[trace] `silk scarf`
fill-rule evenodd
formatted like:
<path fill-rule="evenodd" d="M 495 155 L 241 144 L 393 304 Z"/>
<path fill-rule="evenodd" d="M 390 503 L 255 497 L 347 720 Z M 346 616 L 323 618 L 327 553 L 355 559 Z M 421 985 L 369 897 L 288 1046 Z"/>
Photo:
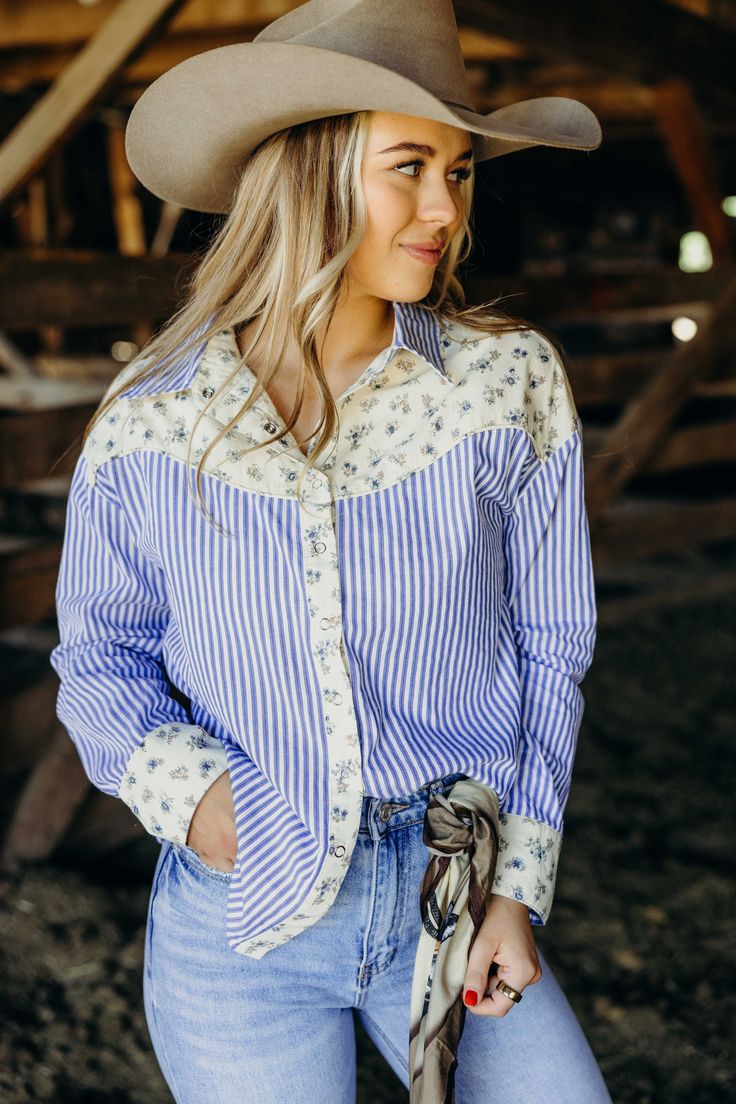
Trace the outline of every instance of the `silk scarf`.
<path fill-rule="evenodd" d="M 420 890 L 421 926 L 413 973 L 410 1019 L 410 1104 L 455 1104 L 455 1080 L 458 1047 L 465 1023 L 466 1009 L 462 997 L 471 943 L 486 914 L 486 906 L 491 894 L 499 846 L 499 797 L 492 788 L 467 777 L 456 781 L 446 794 L 432 794 L 425 812 L 423 839 L 431 854 Z"/>

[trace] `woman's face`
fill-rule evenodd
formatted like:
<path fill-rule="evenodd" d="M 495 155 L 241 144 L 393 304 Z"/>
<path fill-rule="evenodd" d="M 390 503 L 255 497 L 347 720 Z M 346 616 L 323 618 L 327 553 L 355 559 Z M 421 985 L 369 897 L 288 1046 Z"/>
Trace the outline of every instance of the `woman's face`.
<path fill-rule="evenodd" d="M 366 233 L 348 266 L 351 285 L 358 285 L 360 291 L 387 300 L 410 302 L 419 300 L 429 292 L 440 255 L 417 257 L 406 248 L 413 245 L 440 245 L 442 254 L 463 222 L 463 203 L 460 186 L 472 165 L 470 134 L 464 129 L 417 117 L 391 113 L 373 112 L 362 173 L 368 218 Z M 391 149 L 404 143 L 429 147 L 425 149 Z"/>

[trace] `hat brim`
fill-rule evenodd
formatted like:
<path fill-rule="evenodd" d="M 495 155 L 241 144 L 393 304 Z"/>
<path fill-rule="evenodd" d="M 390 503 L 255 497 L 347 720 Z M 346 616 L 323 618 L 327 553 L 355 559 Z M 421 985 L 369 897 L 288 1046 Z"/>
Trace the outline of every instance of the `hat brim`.
<path fill-rule="evenodd" d="M 602 132 L 595 114 L 581 102 L 564 97 L 539 97 L 512 104 L 485 115 L 445 103 L 423 87 L 383 66 L 341 53 L 292 43 L 248 42 L 214 48 L 188 58 L 160 76 L 141 95 L 130 114 L 125 137 L 126 152 L 131 169 L 147 189 L 160 198 L 203 213 L 227 213 L 230 209 L 242 166 L 258 143 L 278 130 L 313 119 L 365 109 L 420 116 L 472 131 L 482 137 L 476 162 L 537 145 L 592 151 L 601 144 Z"/>

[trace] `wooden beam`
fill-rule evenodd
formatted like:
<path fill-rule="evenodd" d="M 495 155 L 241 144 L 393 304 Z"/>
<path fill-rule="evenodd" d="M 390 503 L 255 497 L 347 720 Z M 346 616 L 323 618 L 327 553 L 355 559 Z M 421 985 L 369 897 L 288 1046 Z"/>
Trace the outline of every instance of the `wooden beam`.
<path fill-rule="evenodd" d="M 35 329 L 40 322 L 67 322 L 73 317 L 75 326 L 130 325 L 138 321 L 160 321 L 169 318 L 180 304 L 185 270 L 194 258 L 190 253 L 175 253 L 162 257 L 126 257 L 115 254 L 83 250 L 25 251 L 0 251 L 0 327 L 9 331 Z"/>
<path fill-rule="evenodd" d="M 41 322 L 68 324 L 71 317 L 77 327 L 133 324 L 140 320 L 164 321 L 182 304 L 188 269 L 197 264 L 194 254 L 179 252 L 160 257 L 123 257 L 107 252 L 63 249 L 43 250 L 0 250 L 0 328 L 9 332 L 36 329 Z M 612 276 L 578 273 L 539 277 L 469 274 L 465 284 L 469 302 L 481 302 L 501 295 L 510 297 L 500 303 L 499 309 L 542 324 L 611 323 L 645 319 L 647 311 L 657 308 L 657 319 L 672 318 L 688 310 L 707 317 L 710 304 L 736 266 L 727 266 L 702 273 L 683 273 L 676 268 L 663 266 L 644 274 L 636 268 Z M 726 355 L 725 364 L 734 360 Z"/>
<path fill-rule="evenodd" d="M 34 625 L 54 615 L 55 610 L 54 594 L 58 571 L 62 543 L 56 539 L 18 537 L 0 534 L 0 630 L 21 625 Z"/>
<path fill-rule="evenodd" d="M 105 390 L 104 382 L 100 380 L 68 379 L 44 379 L 34 378 L 0 379 L 0 410 L 21 413 L 36 411 L 63 410 L 73 407 L 99 402 Z"/>
<path fill-rule="evenodd" d="M 619 565 L 632 564 L 656 555 L 671 554 L 679 557 L 713 542 L 736 539 L 736 499 L 732 496 L 704 502 L 659 500 L 643 496 L 635 499 L 620 499 L 601 519 L 592 542 L 592 552 L 596 573 L 600 574 Z"/>
<path fill-rule="evenodd" d="M 94 4 L 80 4 L 78 0 L 35 0 L 31 3 L 20 3 L 16 0 L 0 0 L 0 50 L 6 51 L 51 45 L 79 48 L 97 34 L 119 6 L 119 0 L 99 0 Z M 208 27 L 221 31 L 260 28 L 301 4 L 304 0 L 188 0 L 185 6 L 172 16 L 166 35 L 194 34 Z"/>
<path fill-rule="evenodd" d="M 647 349 L 587 356 L 577 355 L 568 359 L 568 373 L 577 406 L 588 409 L 625 403 L 659 370 L 670 354 L 670 349 Z M 717 401 L 736 398 L 736 352 L 718 363 L 709 380 L 695 383 L 691 395 Z M 589 442 L 597 441 L 599 435 L 604 437 L 606 430 L 590 424 L 586 435 Z M 42 373 L 44 360 L 38 368 Z"/>
<path fill-rule="evenodd" d="M 643 473 L 656 475 L 680 471 L 684 468 L 696 468 L 712 464 L 736 462 L 736 421 L 732 419 L 719 422 L 709 422 L 705 424 L 683 427 L 671 432 L 660 448 L 654 453 L 645 467 L 632 474 L 632 476 Z M 609 430 L 592 424 L 584 429 L 585 458 L 592 466 L 595 457 L 606 452 Z"/>
<path fill-rule="evenodd" d="M 65 408 L 63 412 L 53 409 L 29 413 L 12 413 L 0 412 L 0 437 L 4 445 L 0 451 L 0 490 L 14 487 L 31 480 L 69 474 L 73 469 L 81 444 L 81 435 L 99 403 L 99 399 L 89 404 Z"/>
<path fill-rule="evenodd" d="M 48 857 L 66 834 L 78 809 L 89 790 L 90 783 L 82 767 L 78 752 L 66 731 L 61 725 L 57 725 L 56 735 L 41 758 L 35 765 L 24 785 L 3 839 L 0 866 L 4 872 L 11 872 L 25 862 L 41 860 Z"/>
<path fill-rule="evenodd" d="M 674 419 L 688 399 L 695 383 L 708 377 L 733 344 L 733 319 L 736 308 L 736 278 L 731 278 L 714 305 L 710 324 L 700 329 L 693 340 L 681 346 L 669 355 L 662 367 L 627 405 L 621 416 L 609 431 L 602 453 L 590 457 L 586 466 L 586 503 L 592 532 L 602 514 L 635 472 L 645 469 L 669 431 Z"/>
<path fill-rule="evenodd" d="M 105 22 L 50 88 L 31 109 L 0 146 L 0 202 L 29 180 L 50 154 L 83 119 L 90 106 L 110 85 L 122 65 L 136 51 L 165 23 L 185 0 L 121 0 Z"/>
<path fill-rule="evenodd" d="M 600 627 L 631 625 L 633 631 L 637 631 L 641 617 L 649 612 L 712 601 L 722 597 L 730 599 L 736 590 L 736 574 L 731 570 L 711 570 L 707 572 L 697 572 L 685 565 L 677 571 L 663 571 L 661 565 L 652 565 L 646 571 L 640 570 L 629 579 L 633 587 L 637 585 L 642 588 L 640 592 L 629 597 L 614 596 L 609 598 L 603 597 L 598 599 L 598 623 Z"/>
<path fill-rule="evenodd" d="M 613 274 L 599 274 L 588 272 L 562 272 L 558 275 L 487 275 L 477 271 L 469 273 L 464 285 L 469 302 L 480 302 L 502 295 L 511 297 L 498 305 L 500 310 L 533 320 L 570 324 L 591 323 L 598 318 L 602 321 L 624 321 L 623 311 L 631 318 L 643 319 L 643 312 L 652 307 L 662 308 L 659 317 L 675 317 L 691 304 L 707 308 L 721 292 L 725 282 L 736 275 L 736 265 L 727 263 L 705 272 L 686 273 L 673 266 L 661 265 L 643 272 L 636 262 L 631 267 Z"/>
<path fill-rule="evenodd" d="M 736 54 L 736 33 L 673 6 L 665 0 L 618 0 L 614 5 L 606 0 L 570 0 L 551 9 L 541 9 L 538 0 L 455 0 L 455 9 L 458 22 L 517 41 L 543 56 L 568 58 L 594 66 L 603 73 L 624 75 L 644 85 L 673 77 L 688 81 L 698 90 L 707 90 L 725 106 L 736 107 L 736 88 L 733 78 L 733 59 Z"/>
<path fill-rule="evenodd" d="M 647 474 L 656 474 L 681 470 L 686 467 L 699 467 L 710 464 L 736 462 L 736 422 L 732 419 L 707 424 L 683 427 L 671 433 L 647 464 Z"/>
<path fill-rule="evenodd" d="M 119 71 L 119 83 L 147 85 L 164 72 L 191 56 L 216 47 L 250 41 L 266 24 L 245 19 L 235 26 L 219 24 L 217 18 L 196 29 L 177 32 L 170 26 L 165 37 L 152 43 L 136 57 L 124 65 Z M 73 59 L 75 46 L 42 45 L 17 48 L 5 54 L 0 72 L 0 90 L 11 94 L 30 87 L 51 83 Z M 526 53 L 522 45 L 495 36 L 487 35 L 475 28 L 459 29 L 461 47 L 466 63 L 470 66 L 505 63 L 525 57 Z"/>
<path fill-rule="evenodd" d="M 658 83 L 653 90 L 653 98 L 668 153 L 678 178 L 689 201 L 693 226 L 703 232 L 708 239 L 715 264 L 719 265 L 733 254 L 731 223 L 722 206 L 722 198 L 726 190 L 720 186 L 709 135 L 691 87 L 683 81 L 671 79 Z"/>

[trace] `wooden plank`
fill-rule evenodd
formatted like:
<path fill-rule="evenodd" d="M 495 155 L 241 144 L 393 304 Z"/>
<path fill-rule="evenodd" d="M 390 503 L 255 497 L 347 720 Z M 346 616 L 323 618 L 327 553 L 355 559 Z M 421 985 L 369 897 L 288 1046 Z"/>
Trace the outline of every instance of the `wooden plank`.
<path fill-rule="evenodd" d="M 609 431 L 602 455 L 591 457 L 586 468 L 586 502 L 592 531 L 602 514 L 636 471 L 644 470 L 665 438 L 676 416 L 687 401 L 695 383 L 708 377 L 722 357 L 726 356 L 733 343 L 733 319 L 736 308 L 736 279 L 731 279 L 714 305 L 710 325 L 701 328 L 693 340 L 675 350 L 640 392 L 628 403 L 620 417 Z"/>
<path fill-rule="evenodd" d="M 113 201 L 113 213 L 119 254 L 137 256 L 144 255 L 147 251 L 145 228 L 142 207 L 137 191 L 137 179 L 130 168 L 125 152 L 125 130 L 124 121 L 122 117 L 117 124 L 108 126 L 106 131 L 107 139 L 108 169 Z"/>
<path fill-rule="evenodd" d="M 158 31 L 182 4 L 184 0 L 120 0 L 105 22 L 80 51 L 51 87 L 37 102 L 0 145 L 0 202 L 30 179 L 51 153 L 83 119 L 90 105 L 109 88 L 122 64 L 154 34 Z"/>
<path fill-rule="evenodd" d="M 0 870 L 10 873 L 25 862 L 41 860 L 49 856 L 66 833 L 91 784 L 84 772 L 75 746 L 64 728 L 58 723 L 55 737 L 33 769 L 21 791 L 3 839 L 0 855 Z"/>
<path fill-rule="evenodd" d="M 190 57 L 210 49 L 251 40 L 269 21 L 259 21 L 246 16 L 239 21 L 219 19 L 215 8 L 215 18 L 198 26 L 189 26 L 177 32 L 171 24 L 164 39 L 154 42 L 119 70 L 120 85 L 147 85 L 164 72 Z M 78 36 L 73 44 L 48 44 L 42 39 L 35 45 L 21 46 L 5 53 L 0 71 L 0 90 L 15 93 L 27 88 L 53 82 L 73 59 L 74 53 L 85 39 Z M 459 27 L 460 49 L 469 67 L 478 67 L 492 63 L 497 64 L 524 57 L 527 52 L 522 45 L 496 36 L 487 35 L 478 29 Z M 645 116 L 651 118 L 652 108 L 645 91 L 619 82 L 619 96 L 610 88 L 605 101 L 617 115 L 626 114 L 627 105 L 631 110 L 647 99 Z M 493 86 L 492 95 L 504 95 L 505 86 Z M 520 99 L 534 94 L 528 82 Z M 484 95 L 482 82 L 475 92 L 480 98 Z M 502 102 L 507 102 L 514 97 L 511 93 Z M 183 10 L 187 11 L 194 6 L 191 2 Z M 590 94 L 596 95 L 596 87 L 591 87 Z M 641 109 L 634 114 L 643 115 Z"/>
<path fill-rule="evenodd" d="M 554 8 L 554 18 L 540 18 L 539 0 L 455 0 L 455 10 L 458 22 L 520 42 L 540 55 L 573 59 L 580 64 L 590 64 L 603 73 L 625 75 L 645 85 L 659 79 L 678 78 L 691 82 L 695 88 L 709 92 L 724 106 L 736 106 L 736 89 L 733 78 L 733 59 L 736 54 L 736 33 L 674 7 L 665 0 L 617 0 L 616 5 L 603 0 L 571 0 Z"/>
<path fill-rule="evenodd" d="M 717 463 L 733 463 L 736 459 L 736 420 L 723 421 L 683 427 L 673 431 L 661 446 L 660 450 L 652 455 L 646 465 L 631 474 L 661 474 L 675 472 L 685 468 L 695 468 Z M 591 425 L 584 428 L 584 447 L 586 470 L 593 465 L 595 458 L 606 451 L 609 432 L 608 428 Z"/>
<path fill-rule="evenodd" d="M 736 497 L 725 497 L 713 501 L 695 502 L 668 502 L 641 498 L 631 501 L 623 498 L 602 517 L 592 537 L 592 551 L 596 574 L 619 564 L 663 554 L 679 555 L 699 549 L 713 542 L 736 539 Z"/>
<path fill-rule="evenodd" d="M 670 159 L 689 202 L 693 226 L 703 232 L 708 239 L 714 261 L 717 265 L 732 255 L 732 233 L 728 218 L 722 208 L 722 197 L 727 190 L 720 184 L 712 150 L 712 140 L 707 132 L 705 121 L 694 97 L 692 88 L 682 80 L 666 79 L 656 84 L 652 91 L 660 127 Z"/>
<path fill-rule="evenodd" d="M 55 592 L 61 552 L 61 541 L 57 539 L 29 538 L 10 536 L 0 534 L 0 630 L 20 625 L 33 625 L 55 615 Z"/>
<path fill-rule="evenodd" d="M 725 420 L 706 424 L 683 427 L 673 432 L 662 444 L 658 452 L 651 457 L 646 468 L 647 473 L 662 473 L 676 471 L 686 467 L 697 467 L 709 464 L 736 461 L 736 420 Z"/>
<path fill-rule="evenodd" d="M 78 327 L 129 325 L 142 320 L 159 321 L 168 319 L 181 304 L 181 287 L 193 258 L 191 254 L 173 253 L 163 257 L 123 257 L 113 253 L 63 249 L 50 251 L 0 251 L 0 327 L 9 331 L 34 329 L 42 322 L 68 323 L 70 317 Z"/>
<path fill-rule="evenodd" d="M 67 474 L 72 471 L 81 445 L 81 434 L 96 408 L 96 403 L 92 405 L 65 408 L 62 417 L 56 409 L 27 413 L 0 413 L 0 437 L 4 445 L 0 451 L 0 490 L 32 480 Z"/>
<path fill-rule="evenodd" d="M 104 381 L 76 379 L 68 380 L 26 379 L 10 379 L 0 378 L 0 410 L 22 412 L 61 409 L 89 404 L 97 405 L 105 390 Z"/>
<path fill-rule="evenodd" d="M 673 266 L 660 265 L 642 273 L 638 262 L 615 274 L 598 274 L 587 272 L 565 272 L 541 277 L 498 274 L 489 277 L 477 271 L 469 273 L 464 285 L 469 302 L 480 302 L 501 295 L 510 297 L 499 304 L 500 310 L 533 320 L 545 319 L 556 324 L 582 324 L 608 320 L 619 322 L 625 318 L 622 312 L 629 312 L 628 317 L 645 320 L 647 308 L 660 307 L 659 318 L 677 316 L 688 304 L 707 308 L 723 290 L 724 282 L 736 276 L 736 264 L 726 262 L 706 272 L 685 273 Z"/>
<path fill-rule="evenodd" d="M 654 375 L 672 351 L 668 348 L 625 351 L 621 353 L 604 353 L 590 356 L 576 355 L 568 358 L 568 373 L 577 405 L 592 409 L 598 406 L 624 403 Z M 692 389 L 691 395 L 716 400 L 736 397 L 736 354 L 719 362 L 710 380 L 697 382 Z M 591 423 L 586 429 L 587 440 L 590 444 L 606 431 Z"/>
<path fill-rule="evenodd" d="M 164 321 L 182 304 L 187 273 L 198 263 L 194 254 L 179 252 L 160 257 L 122 257 L 112 253 L 76 249 L 0 250 L 0 327 L 10 332 L 36 328 L 42 322 L 67 323 L 71 316 L 78 327 L 129 324 L 141 320 Z M 465 283 L 469 303 L 505 296 L 498 309 L 532 320 L 560 323 L 592 323 L 623 318 L 614 312 L 634 311 L 641 320 L 648 307 L 660 306 L 659 317 L 675 317 L 689 307 L 707 316 L 711 304 L 732 274 L 736 277 L 736 266 L 724 265 L 709 272 L 687 274 L 665 265 L 645 275 L 635 269 L 615 276 L 593 276 L 584 273 L 540 278 L 499 275 L 491 277 L 471 273 Z"/>
<path fill-rule="evenodd" d="M 0 49 L 6 51 L 55 45 L 79 48 L 100 31 L 116 10 L 119 0 L 99 0 L 94 4 L 80 4 L 78 0 L 35 0 L 31 3 L 20 3 L 16 0 L 0 0 Z M 304 0 L 189 0 L 186 5 L 172 16 L 166 35 L 194 34 L 208 27 L 221 31 L 249 28 L 254 32 L 299 5 Z"/>
<path fill-rule="evenodd" d="M 696 576 L 691 572 L 682 573 L 679 579 L 660 579 L 658 584 L 640 594 L 629 597 L 602 598 L 598 603 L 598 623 L 601 628 L 630 624 L 635 627 L 642 614 L 650 612 L 708 601 L 724 596 L 730 597 L 736 589 L 736 573 L 732 570 L 712 571 L 705 575 Z"/>
<path fill-rule="evenodd" d="M 19 537 L 52 537 L 61 539 L 64 535 L 70 480 L 69 474 L 23 483 L 4 492 L 2 502 L 4 527 L 7 532 Z"/>
<path fill-rule="evenodd" d="M 75 353 L 50 354 L 40 353 L 35 355 L 34 362 L 38 376 L 46 380 L 79 380 L 89 382 L 99 380 L 106 386 L 111 383 L 122 367 L 121 362 L 103 354 L 89 353 Z"/>

